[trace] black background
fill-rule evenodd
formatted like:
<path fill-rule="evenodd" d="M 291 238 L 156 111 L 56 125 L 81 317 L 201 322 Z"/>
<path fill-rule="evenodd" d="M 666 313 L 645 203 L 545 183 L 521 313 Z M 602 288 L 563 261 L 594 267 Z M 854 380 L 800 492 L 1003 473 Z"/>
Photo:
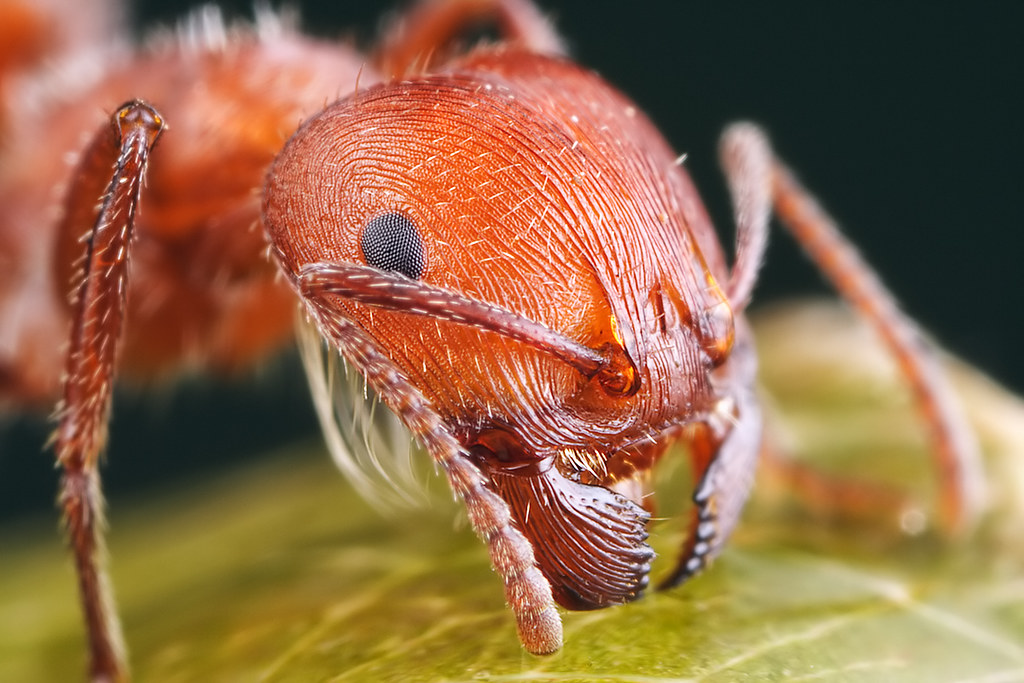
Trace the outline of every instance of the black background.
<path fill-rule="evenodd" d="M 727 243 L 731 230 L 727 199 L 715 159 L 716 138 L 728 122 L 746 118 L 764 125 L 778 151 L 833 213 L 901 301 L 905 309 L 948 348 L 966 358 L 1018 392 L 1024 389 L 1024 360 L 1021 356 L 1021 227 L 1024 63 L 1024 4 L 945 3 L 697 2 L 564 2 L 543 2 L 570 43 L 574 56 L 628 93 L 650 114 L 676 149 L 689 155 L 687 163 Z M 111 498 L 148 491 L 154 484 L 193 476 L 235 459 L 315 431 L 300 371 L 287 358 L 262 369 L 257 377 L 229 386 L 192 381 L 152 398 L 132 392 L 119 398 L 106 479 Z M 57 480 L 48 457 L 39 453 L 47 429 L 39 420 L 0 422 L 0 513 L 7 516 L 49 508 Z M 759 303 L 787 296 L 829 292 L 786 235 L 776 230 L 755 299 Z M 392 4 L 335 2 L 298 2 L 305 24 L 321 36 L 352 35 L 369 45 L 381 18 Z M 137 27 L 171 22 L 183 12 L 184 3 L 146 0 L 134 7 Z M 229 16 L 246 16 L 250 1 L 226 4 Z"/>

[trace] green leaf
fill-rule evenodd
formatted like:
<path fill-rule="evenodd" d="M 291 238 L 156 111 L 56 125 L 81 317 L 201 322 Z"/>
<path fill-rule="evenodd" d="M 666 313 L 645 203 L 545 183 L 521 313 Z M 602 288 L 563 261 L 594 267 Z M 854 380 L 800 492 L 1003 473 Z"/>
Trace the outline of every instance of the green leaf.
<path fill-rule="evenodd" d="M 1024 679 L 1024 466 L 1024 406 L 993 384 L 958 365 L 956 377 L 985 448 L 991 488 L 989 512 L 979 533 L 956 544 L 926 534 L 910 537 L 883 523 L 825 523 L 805 512 L 765 474 L 741 527 L 721 559 L 705 574 L 676 590 L 613 609 L 565 615 L 566 647 L 553 657 L 537 658 L 523 653 L 483 547 L 472 535 L 456 505 L 437 495 L 429 508 L 378 514 L 335 473 L 319 444 L 300 446 L 214 480 L 112 509 L 111 568 L 137 679 L 145 681 L 671 681 L 798 680 L 1011 681 Z M 811 453 L 828 468 L 904 485 L 932 479 L 918 424 L 886 360 L 864 333 L 833 308 L 804 307 L 767 315 L 758 325 L 766 395 L 776 426 L 773 437 L 794 451 Z M 72 573 L 54 522 L 0 530 L 0 681 L 69 681 L 84 677 L 84 647 Z M 656 527 L 654 541 L 665 565 L 681 541 L 683 524 L 677 520 Z M 931 487 L 909 486 L 927 503 Z"/>

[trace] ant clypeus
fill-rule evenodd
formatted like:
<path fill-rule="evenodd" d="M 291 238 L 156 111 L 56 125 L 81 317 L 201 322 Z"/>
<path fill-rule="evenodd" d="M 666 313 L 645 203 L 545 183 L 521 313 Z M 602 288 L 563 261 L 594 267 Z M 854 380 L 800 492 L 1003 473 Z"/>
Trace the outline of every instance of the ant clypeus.
<path fill-rule="evenodd" d="M 567 60 L 560 38 L 528 0 L 437 0 L 418 3 L 395 21 L 368 57 L 344 45 L 304 39 L 264 12 L 251 29 L 228 29 L 209 11 L 143 49 L 90 57 L 41 6 L 8 2 L 0 11 L 22 46 L 4 53 L 0 82 L 32 95 L 4 102 L 0 221 L 1 393 L 27 405 L 61 395 L 54 445 L 62 472 L 60 497 L 78 573 L 95 680 L 126 677 L 119 628 L 99 560 L 101 499 L 96 463 L 104 447 L 114 372 L 151 377 L 185 366 L 248 367 L 287 341 L 297 300 L 321 336 L 370 386 L 424 447 L 467 507 L 471 524 L 487 545 L 527 650 L 538 655 L 558 650 L 563 640 L 556 606 L 590 610 L 635 599 L 646 588 L 652 554 L 647 542 L 649 472 L 673 444 L 687 444 L 696 481 L 689 537 L 663 586 L 674 586 L 704 568 L 722 548 L 746 500 L 761 443 L 761 416 L 754 390 L 756 363 L 745 313 L 764 249 L 771 208 L 845 298 L 877 327 L 913 388 L 932 433 L 940 485 L 939 522 L 951 532 L 970 524 L 977 507 L 977 455 L 931 352 L 865 264 L 773 153 L 760 129 L 745 123 L 727 129 L 720 151 L 735 206 L 737 247 L 730 267 L 687 174 L 655 128 L 633 104 L 598 77 Z M 452 40 L 480 19 L 495 23 L 502 42 L 459 52 Z M 26 83 L 47 51 L 79 63 L 70 77 Z"/>

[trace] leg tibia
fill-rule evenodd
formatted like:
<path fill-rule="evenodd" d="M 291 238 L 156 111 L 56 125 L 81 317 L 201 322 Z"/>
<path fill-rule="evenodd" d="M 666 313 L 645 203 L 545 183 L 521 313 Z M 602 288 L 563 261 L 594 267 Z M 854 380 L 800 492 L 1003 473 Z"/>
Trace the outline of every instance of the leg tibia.
<path fill-rule="evenodd" d="M 71 309 L 71 335 L 55 440 L 58 461 L 63 470 L 60 499 L 78 574 L 90 645 L 90 673 L 95 681 L 121 681 L 127 676 L 120 630 L 102 563 L 102 500 L 97 469 L 98 459 L 105 443 L 117 351 L 124 313 L 128 256 L 136 209 L 150 151 L 164 124 L 158 114 L 147 105 L 136 102 L 127 104 L 114 114 L 111 127 L 100 132 L 86 152 L 69 194 L 66 230 L 77 230 L 86 235 L 72 294 Z M 88 171 L 104 165 L 114 169 L 101 196 L 91 195 L 85 188 L 98 186 L 96 176 Z"/>

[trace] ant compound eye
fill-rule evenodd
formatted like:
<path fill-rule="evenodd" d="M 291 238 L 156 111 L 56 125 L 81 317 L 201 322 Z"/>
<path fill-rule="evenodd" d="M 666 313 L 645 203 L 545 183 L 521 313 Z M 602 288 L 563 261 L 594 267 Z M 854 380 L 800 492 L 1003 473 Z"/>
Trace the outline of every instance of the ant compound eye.
<path fill-rule="evenodd" d="M 397 272 L 410 278 L 417 279 L 423 275 L 426 266 L 425 251 L 423 243 L 416 226 L 411 219 L 401 213 L 387 213 L 375 217 L 368 222 L 363 229 L 360 241 L 360 247 L 367 264 L 381 270 Z"/>

